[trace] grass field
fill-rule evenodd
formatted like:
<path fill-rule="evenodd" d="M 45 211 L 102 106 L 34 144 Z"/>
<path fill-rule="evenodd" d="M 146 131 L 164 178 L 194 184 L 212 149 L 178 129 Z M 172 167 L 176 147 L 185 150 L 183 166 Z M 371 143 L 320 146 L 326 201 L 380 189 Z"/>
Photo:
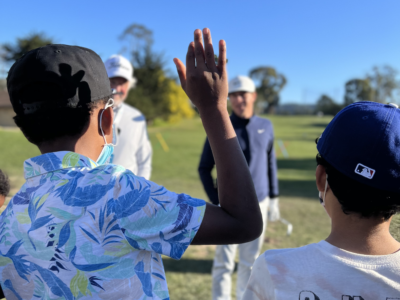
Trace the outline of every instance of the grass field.
<path fill-rule="evenodd" d="M 329 121 L 331 117 L 296 117 L 274 116 L 270 118 L 274 125 L 276 140 L 275 147 L 278 161 L 281 208 L 282 217 L 290 221 L 294 227 L 292 236 L 286 236 L 286 227 L 280 223 L 272 223 L 268 224 L 263 250 L 278 248 L 295 247 L 318 241 L 325 238 L 329 232 L 330 224 L 328 217 L 320 205 L 317 196 L 314 177 L 316 148 L 314 140 L 320 135 Z M 187 120 L 175 125 L 149 128 L 149 135 L 154 149 L 152 180 L 175 192 L 184 192 L 196 197 L 205 199 L 206 197 L 197 174 L 197 167 L 205 136 L 200 119 Z M 176 261 L 169 259 L 164 260 L 170 292 L 171 300 L 211 299 L 211 278 L 210 274 L 215 246 L 191 246 L 180 261 Z M 22 171 L 22 164 L 25 158 L 40 154 L 36 148 L 27 142 L 19 131 L 0 130 L 0 168 L 6 171 L 12 180 L 12 193 L 15 193 L 23 182 Z M 169 151 L 165 153 L 156 136 L 157 132 L 161 134 L 169 147 Z M 283 153 L 278 145 L 278 140 L 285 146 L 289 157 L 284 157 Z M 400 222 L 396 221 L 392 231 L 397 235 Z"/>

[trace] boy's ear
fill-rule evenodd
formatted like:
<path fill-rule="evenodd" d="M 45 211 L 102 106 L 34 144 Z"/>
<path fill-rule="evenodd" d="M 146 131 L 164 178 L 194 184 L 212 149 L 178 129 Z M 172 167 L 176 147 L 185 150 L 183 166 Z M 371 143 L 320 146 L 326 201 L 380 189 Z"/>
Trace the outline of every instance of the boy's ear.
<path fill-rule="evenodd" d="M 101 125 L 105 136 L 108 143 L 111 143 L 112 141 L 112 133 L 113 135 L 112 127 L 114 120 L 114 116 L 113 109 L 110 107 L 105 110 L 104 111 L 101 120 Z M 99 115 L 99 122 L 101 113 L 103 110 L 100 110 Z M 100 133 L 101 135 L 101 131 L 99 128 Z"/>
<path fill-rule="evenodd" d="M 316 169 L 316 183 L 318 191 L 323 192 L 325 191 L 326 175 L 327 175 L 325 169 L 322 165 L 318 165 Z"/>

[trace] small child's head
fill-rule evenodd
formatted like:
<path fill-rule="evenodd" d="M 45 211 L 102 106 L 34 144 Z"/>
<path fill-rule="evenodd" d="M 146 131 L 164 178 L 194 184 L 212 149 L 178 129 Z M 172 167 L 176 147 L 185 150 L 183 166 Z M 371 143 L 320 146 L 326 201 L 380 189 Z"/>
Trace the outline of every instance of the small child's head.
<path fill-rule="evenodd" d="M 10 189 L 10 183 L 8 178 L 7 175 L 2 172 L 2 170 L 0 170 L 0 207 L 3 206 L 6 197 L 9 193 Z"/>
<path fill-rule="evenodd" d="M 387 220 L 400 210 L 400 110 L 393 104 L 386 105 L 373 102 L 358 102 L 343 109 L 330 123 L 317 141 L 317 148 L 319 152 L 317 156 L 317 185 L 320 192 L 320 198 L 325 199 L 325 193 L 328 185 L 340 204 L 342 211 L 346 214 L 357 214 L 361 217 Z"/>
<path fill-rule="evenodd" d="M 28 140 L 40 147 L 44 143 L 51 143 L 57 139 L 70 138 L 77 139 L 88 130 L 91 120 L 96 122 L 93 132 L 99 131 L 99 141 L 103 140 L 98 125 L 98 116 L 93 117 L 93 112 L 97 110 L 102 109 L 112 94 L 108 77 L 103 63 L 100 57 L 92 50 L 76 46 L 60 45 L 48 45 L 28 52 L 13 64 L 7 78 L 7 86 L 13 108 L 16 114 L 14 118 L 15 122 L 20 128 Z"/>

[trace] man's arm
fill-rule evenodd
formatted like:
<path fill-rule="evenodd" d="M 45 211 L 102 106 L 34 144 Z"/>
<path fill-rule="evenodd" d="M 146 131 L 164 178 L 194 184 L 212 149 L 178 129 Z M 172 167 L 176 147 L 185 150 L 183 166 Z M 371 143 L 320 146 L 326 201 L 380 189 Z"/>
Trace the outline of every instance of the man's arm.
<path fill-rule="evenodd" d="M 149 180 L 151 175 L 152 150 L 151 144 L 149 140 L 146 126 L 146 122 L 145 120 L 139 123 L 141 127 L 140 130 L 140 135 L 138 141 L 139 147 L 136 153 L 136 159 L 138 168 L 137 171 L 137 175 L 146 179 Z"/>
<path fill-rule="evenodd" d="M 215 65 L 214 52 L 209 29 L 203 29 L 205 49 L 203 47 L 201 30 L 196 30 L 194 36 L 195 41 L 190 43 L 186 60 L 186 67 L 179 59 L 174 59 L 182 86 L 188 96 L 198 109 L 214 156 L 218 177 L 218 191 L 221 208 L 208 203 L 202 224 L 193 240 L 192 244 L 217 244 L 240 243 L 248 242 L 260 236 L 262 229 L 263 223 L 257 197 L 248 167 L 238 142 L 227 111 L 228 81 L 228 76 L 226 68 L 226 46 L 224 41 L 219 41 L 219 53 L 218 66 Z"/>
<path fill-rule="evenodd" d="M 219 204 L 217 188 L 214 185 L 214 181 L 211 174 L 212 170 L 214 167 L 215 163 L 211 148 L 207 138 L 206 139 L 198 168 L 198 172 L 204 188 L 211 202 L 215 205 Z"/>
<path fill-rule="evenodd" d="M 277 163 L 275 155 L 274 146 L 274 136 L 273 129 L 271 126 L 271 131 L 272 137 L 267 151 L 268 175 L 269 183 L 268 181 L 269 187 L 269 196 L 271 199 L 276 198 L 279 196 L 278 176 L 277 167 Z"/>
<path fill-rule="evenodd" d="M 268 173 L 269 195 L 270 199 L 269 208 L 268 220 L 272 221 L 272 222 L 280 220 L 279 197 L 278 175 L 277 172 L 277 163 L 274 150 L 274 133 L 271 125 L 271 135 L 272 135 L 268 149 L 267 154 L 267 159 L 268 167 L 267 165 Z"/>

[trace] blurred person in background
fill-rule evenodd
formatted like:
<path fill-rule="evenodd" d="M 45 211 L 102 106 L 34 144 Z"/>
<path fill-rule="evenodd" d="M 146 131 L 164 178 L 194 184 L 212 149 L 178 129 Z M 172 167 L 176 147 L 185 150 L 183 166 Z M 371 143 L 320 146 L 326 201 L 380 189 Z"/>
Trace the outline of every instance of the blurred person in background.
<path fill-rule="evenodd" d="M 236 251 L 239 246 L 239 260 L 236 296 L 240 300 L 251 273 L 251 267 L 258 256 L 262 247 L 267 221 L 267 214 L 269 206 L 272 219 L 279 219 L 277 166 L 274 151 L 274 136 L 272 124 L 269 120 L 254 115 L 254 106 L 257 96 L 254 82 L 249 77 L 237 76 L 229 82 L 229 99 L 231 103 L 232 111 L 230 118 L 251 174 L 255 187 L 264 222 L 263 233 L 259 238 L 251 242 L 239 245 L 223 245 L 217 246 L 212 271 L 213 282 L 212 287 L 213 300 L 226 300 L 231 299 L 231 276 L 234 270 Z M 213 154 L 208 139 L 206 140 L 198 169 L 201 181 L 210 200 L 215 205 L 219 205 L 218 191 L 211 174 L 215 164 Z"/>
<path fill-rule="evenodd" d="M 114 145 L 116 144 L 111 163 L 120 165 L 132 171 L 136 175 L 150 180 L 151 173 L 152 148 L 148 137 L 146 125 L 146 120 L 144 116 L 140 111 L 124 102 L 128 95 L 130 89 L 135 87 L 136 80 L 133 76 L 133 68 L 130 62 L 124 57 L 120 55 L 113 55 L 105 61 L 106 70 L 110 80 L 110 84 L 115 93 L 113 96 L 115 102 L 114 107 L 115 121 L 114 119 L 115 133 Z"/>
<path fill-rule="evenodd" d="M 4 174 L 0 168 L 0 206 L 1 208 L 4 204 L 7 196 L 10 190 L 10 184 L 8 176 L 5 173 Z"/>

